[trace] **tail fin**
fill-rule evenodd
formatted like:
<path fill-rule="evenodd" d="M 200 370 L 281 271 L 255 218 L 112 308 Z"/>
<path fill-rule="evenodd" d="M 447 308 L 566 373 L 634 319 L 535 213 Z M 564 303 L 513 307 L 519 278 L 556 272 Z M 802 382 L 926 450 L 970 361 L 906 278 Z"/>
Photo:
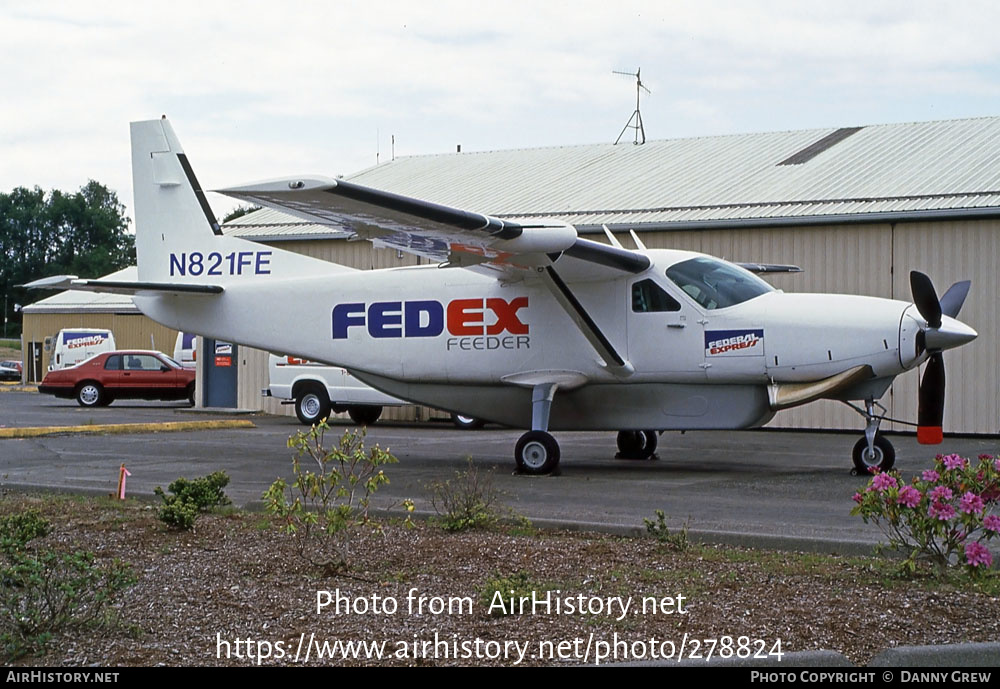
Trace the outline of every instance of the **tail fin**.
<path fill-rule="evenodd" d="M 204 282 L 207 277 L 221 284 L 260 274 L 275 277 L 298 277 L 350 270 L 343 266 L 223 235 L 184 151 L 168 120 L 163 119 L 131 123 L 132 158 L 138 276 L 140 281 L 169 282 Z"/>

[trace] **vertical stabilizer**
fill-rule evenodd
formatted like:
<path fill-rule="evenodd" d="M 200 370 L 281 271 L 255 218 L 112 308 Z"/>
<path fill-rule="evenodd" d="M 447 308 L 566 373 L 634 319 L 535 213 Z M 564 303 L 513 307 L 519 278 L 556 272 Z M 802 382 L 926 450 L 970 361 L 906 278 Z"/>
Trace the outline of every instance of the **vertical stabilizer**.
<path fill-rule="evenodd" d="M 140 281 L 177 283 L 210 281 L 221 284 L 258 277 L 271 279 L 327 274 L 352 270 L 350 268 L 232 237 L 224 236 L 183 149 L 168 120 L 162 119 L 131 123 L 132 160 L 138 277 Z"/>

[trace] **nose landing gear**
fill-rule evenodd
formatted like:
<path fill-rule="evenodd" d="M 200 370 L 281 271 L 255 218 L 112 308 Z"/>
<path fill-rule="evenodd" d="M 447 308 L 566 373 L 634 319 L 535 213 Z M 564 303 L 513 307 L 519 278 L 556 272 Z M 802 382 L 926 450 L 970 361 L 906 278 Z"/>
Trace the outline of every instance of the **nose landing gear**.
<path fill-rule="evenodd" d="M 856 473 L 863 475 L 870 475 L 874 470 L 887 471 L 893 467 L 895 460 L 895 452 L 891 443 L 883 436 L 877 434 L 881 421 L 885 418 L 885 407 L 870 397 L 865 402 L 865 410 L 863 411 L 853 405 L 849 405 L 864 416 L 866 420 L 865 436 L 858 441 L 853 448 L 852 457 Z M 876 405 L 882 413 L 876 414 L 875 409 Z"/>

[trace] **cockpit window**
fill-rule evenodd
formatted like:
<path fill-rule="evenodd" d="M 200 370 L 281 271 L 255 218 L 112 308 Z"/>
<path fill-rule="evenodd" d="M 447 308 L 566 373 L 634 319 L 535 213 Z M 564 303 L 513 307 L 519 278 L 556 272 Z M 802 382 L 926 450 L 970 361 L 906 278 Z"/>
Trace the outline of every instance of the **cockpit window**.
<path fill-rule="evenodd" d="M 737 266 L 706 257 L 697 257 L 675 264 L 666 270 L 666 275 L 686 293 L 706 310 L 726 308 L 749 300 L 766 293 L 774 291 L 773 287 L 751 273 Z"/>
<path fill-rule="evenodd" d="M 632 284 L 632 312 L 667 312 L 680 310 L 680 304 L 651 279 L 646 279 Z"/>

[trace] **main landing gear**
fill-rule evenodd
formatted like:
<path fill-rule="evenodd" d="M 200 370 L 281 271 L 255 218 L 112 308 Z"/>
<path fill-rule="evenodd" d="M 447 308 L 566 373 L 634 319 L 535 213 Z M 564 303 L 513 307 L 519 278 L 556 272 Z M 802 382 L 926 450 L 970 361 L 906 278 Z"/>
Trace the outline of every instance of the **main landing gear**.
<path fill-rule="evenodd" d="M 535 475 L 548 474 L 556 470 L 560 457 L 559 444 L 548 431 L 550 408 L 557 386 L 556 384 L 542 384 L 532 387 L 532 430 L 522 435 L 515 447 L 515 460 L 518 472 Z"/>
<path fill-rule="evenodd" d="M 868 398 L 865 402 L 865 409 L 863 413 L 857 406 L 849 405 L 865 417 L 866 421 L 865 436 L 859 440 L 853 448 L 852 457 L 856 473 L 863 475 L 870 475 L 874 470 L 887 471 L 893 467 L 895 460 L 895 452 L 891 443 L 883 436 L 877 434 L 880 424 L 884 417 L 886 409 L 872 398 Z M 875 410 L 876 405 L 882 412 L 876 415 Z"/>
<path fill-rule="evenodd" d="M 619 452 L 616 459 L 643 460 L 653 458 L 657 447 L 657 435 L 655 431 L 646 430 L 642 431 L 622 431 L 618 433 L 617 444 Z"/>
<path fill-rule="evenodd" d="M 532 429 L 521 436 L 515 447 L 515 460 L 518 472 L 526 474 L 540 475 L 553 473 L 557 469 L 560 458 L 560 449 L 556 440 L 548 431 L 550 408 L 558 384 L 543 384 L 532 387 Z M 651 430 L 633 431 L 620 431 L 617 440 L 620 459 L 649 459 L 654 456 L 657 445 L 657 433 Z"/>

